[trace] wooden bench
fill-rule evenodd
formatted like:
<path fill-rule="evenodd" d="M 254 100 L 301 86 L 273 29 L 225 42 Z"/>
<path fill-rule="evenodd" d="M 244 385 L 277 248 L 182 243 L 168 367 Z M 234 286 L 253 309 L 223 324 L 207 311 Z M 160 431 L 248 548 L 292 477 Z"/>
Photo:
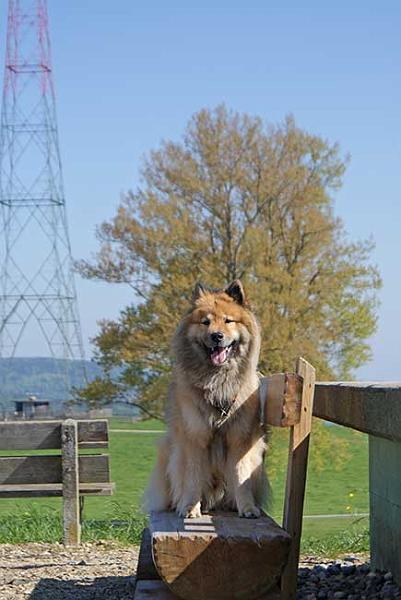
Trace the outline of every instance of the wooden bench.
<path fill-rule="evenodd" d="M 315 379 L 315 370 L 304 360 L 299 358 L 295 374 L 278 374 L 262 380 L 261 385 L 265 421 L 272 426 L 289 427 L 290 436 L 283 523 L 282 528 L 267 515 L 252 520 L 239 518 L 236 513 L 212 512 L 197 519 L 182 519 L 172 512 L 151 513 L 149 530 L 145 530 L 142 541 L 137 572 L 137 582 L 134 600 L 156 599 L 161 600 L 181 599 L 186 600 L 295 600 L 302 524 L 302 519 Z"/>
<path fill-rule="evenodd" d="M 68 419 L 63 421 L 21 421 L 0 423 L 0 450 L 10 451 L 19 450 L 37 450 L 41 449 L 62 450 L 60 455 L 0 456 L 0 498 L 42 497 L 63 496 L 64 542 L 67 546 L 80 544 L 80 524 L 83 506 L 83 497 L 87 495 L 109 495 L 113 493 L 114 485 L 110 480 L 109 456 L 105 454 L 79 454 L 79 449 L 108 448 L 108 420 L 76 420 Z"/>

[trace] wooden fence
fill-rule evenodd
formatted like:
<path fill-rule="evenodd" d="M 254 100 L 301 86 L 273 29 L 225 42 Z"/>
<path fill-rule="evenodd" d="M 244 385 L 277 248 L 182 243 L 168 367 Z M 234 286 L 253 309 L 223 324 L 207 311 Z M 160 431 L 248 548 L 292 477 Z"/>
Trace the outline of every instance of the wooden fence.
<path fill-rule="evenodd" d="M 364 432 L 369 435 L 369 478 L 371 563 L 373 568 L 391 570 L 397 582 L 401 586 L 401 383 L 371 383 L 325 382 L 316 384 L 313 414 L 319 418 Z"/>

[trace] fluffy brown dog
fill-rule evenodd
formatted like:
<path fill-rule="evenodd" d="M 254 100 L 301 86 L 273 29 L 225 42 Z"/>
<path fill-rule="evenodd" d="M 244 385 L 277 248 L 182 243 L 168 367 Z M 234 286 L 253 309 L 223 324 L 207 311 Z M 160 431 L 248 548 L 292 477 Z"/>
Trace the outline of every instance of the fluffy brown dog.
<path fill-rule="evenodd" d="M 265 430 L 261 424 L 257 369 L 260 347 L 260 334 L 257 322 L 247 303 L 242 285 L 237 279 L 224 290 L 210 291 L 197 284 L 194 291 L 192 305 L 178 326 L 173 342 L 176 363 L 168 400 L 167 414 L 168 430 L 159 447 L 158 461 L 147 491 L 147 509 L 152 510 L 175 509 L 182 517 L 199 517 L 201 512 L 216 508 L 238 511 L 241 516 L 252 518 L 260 516 L 260 508 L 266 499 L 268 487 L 263 461 L 265 450 Z"/>

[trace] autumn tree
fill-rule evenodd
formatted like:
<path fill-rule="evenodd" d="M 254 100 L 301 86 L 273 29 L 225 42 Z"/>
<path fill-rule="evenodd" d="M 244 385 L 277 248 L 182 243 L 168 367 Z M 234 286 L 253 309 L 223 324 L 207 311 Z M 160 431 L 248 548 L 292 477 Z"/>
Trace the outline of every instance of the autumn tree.
<path fill-rule="evenodd" d="M 105 369 L 105 377 L 97 380 L 80 392 L 80 397 L 94 405 L 103 399 L 128 398 L 150 411 L 160 413 L 171 368 L 170 340 L 179 319 L 186 307 L 196 280 L 218 289 L 237 277 L 243 281 L 262 326 L 261 372 L 267 373 L 292 369 L 296 357 L 301 354 L 316 366 L 320 378 L 347 377 L 370 357 L 367 339 L 375 330 L 376 291 L 380 284 L 378 273 L 369 261 L 372 242 L 350 242 L 339 219 L 333 215 L 333 195 L 341 185 L 346 163 L 340 154 L 338 146 L 298 128 L 291 116 L 279 125 L 265 125 L 261 119 L 233 112 L 221 106 L 214 110 L 202 110 L 192 117 L 180 142 L 166 141 L 145 160 L 142 170 L 142 185 L 124 197 L 113 220 L 101 224 L 97 232 L 100 248 L 93 261 L 81 261 L 79 268 L 84 277 L 129 285 L 133 290 L 132 305 L 122 310 L 118 321 L 103 321 L 94 342 L 96 359 Z"/>

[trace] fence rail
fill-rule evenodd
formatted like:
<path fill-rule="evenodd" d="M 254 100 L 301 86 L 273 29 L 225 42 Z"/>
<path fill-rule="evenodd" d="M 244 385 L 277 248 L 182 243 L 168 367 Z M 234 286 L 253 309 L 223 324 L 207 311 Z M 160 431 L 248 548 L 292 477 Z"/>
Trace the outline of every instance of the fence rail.
<path fill-rule="evenodd" d="M 315 385 L 314 416 L 369 434 L 369 475 L 371 567 L 391 571 L 397 583 L 401 585 L 401 414 L 401 383 L 320 382 Z"/>
<path fill-rule="evenodd" d="M 337 382 L 316 382 L 313 415 L 319 418 L 355 429 L 374 436 L 401 442 L 401 383 Z"/>

